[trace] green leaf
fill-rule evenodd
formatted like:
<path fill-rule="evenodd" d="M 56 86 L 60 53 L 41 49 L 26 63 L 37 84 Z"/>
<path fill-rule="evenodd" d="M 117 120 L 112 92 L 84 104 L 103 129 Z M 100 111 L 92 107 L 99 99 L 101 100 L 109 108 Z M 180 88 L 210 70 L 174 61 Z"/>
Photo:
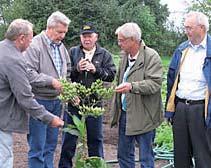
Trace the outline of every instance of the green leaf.
<path fill-rule="evenodd" d="M 81 138 L 82 137 L 86 136 L 85 135 L 86 126 L 85 128 L 85 122 L 84 122 L 77 117 L 77 116 L 74 115 L 72 116 L 73 122 L 78 130 L 79 130 Z"/>

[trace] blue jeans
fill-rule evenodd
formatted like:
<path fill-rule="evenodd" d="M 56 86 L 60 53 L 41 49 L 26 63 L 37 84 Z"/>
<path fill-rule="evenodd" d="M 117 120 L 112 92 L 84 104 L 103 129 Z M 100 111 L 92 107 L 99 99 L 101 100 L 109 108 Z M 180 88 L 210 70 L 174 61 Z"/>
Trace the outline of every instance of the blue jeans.
<path fill-rule="evenodd" d="M 103 157 L 103 140 L 102 121 L 102 116 L 100 117 L 95 118 L 93 117 L 88 117 L 86 120 L 87 138 L 88 152 L 89 156 L 94 156 Z M 62 148 L 61 155 L 59 163 L 59 168 L 72 168 L 73 164 L 72 161 L 73 156 L 74 158 L 77 142 L 77 136 L 72 135 L 68 133 L 63 132 Z M 64 115 L 64 121 L 65 121 L 69 124 L 73 124 L 73 122 L 70 116 L 66 113 Z M 68 109 L 73 114 L 79 117 L 80 118 L 79 114 L 78 116 L 78 110 L 74 107 L 72 107 Z"/>
<path fill-rule="evenodd" d="M 13 137 L 11 132 L 7 132 L 0 130 L 0 167 L 3 168 L 13 168 Z"/>
<path fill-rule="evenodd" d="M 56 148 L 58 137 L 58 128 L 53 128 L 45 124 L 40 121 L 36 120 L 31 117 L 30 116 L 29 129 L 29 133 L 27 136 L 28 143 L 30 148 L 28 154 L 28 156 L 29 168 L 53 168 L 54 166 L 53 167 L 54 152 Z M 41 100 L 37 99 L 37 102 L 45 107 L 47 110 L 55 115 L 60 116 L 61 114 L 61 105 L 60 100 L 56 99 L 57 100 Z"/>
<path fill-rule="evenodd" d="M 153 139 L 155 134 L 155 130 L 149 131 L 149 132 L 137 135 L 129 136 L 125 135 L 126 127 L 126 112 L 122 111 L 120 118 L 119 125 L 119 131 L 118 150 L 118 159 L 120 168 L 135 168 L 135 140 L 138 144 L 139 148 L 139 157 L 141 168 L 154 168 L 154 155 L 152 146 L 153 142 Z"/>

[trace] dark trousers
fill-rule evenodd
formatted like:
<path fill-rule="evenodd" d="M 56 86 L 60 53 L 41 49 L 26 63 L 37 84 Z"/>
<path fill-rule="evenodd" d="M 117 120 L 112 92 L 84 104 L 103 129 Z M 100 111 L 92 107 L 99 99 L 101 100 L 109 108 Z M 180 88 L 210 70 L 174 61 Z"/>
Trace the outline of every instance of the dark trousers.
<path fill-rule="evenodd" d="M 174 115 L 173 122 L 173 127 L 174 149 L 174 163 L 176 168 L 189 168 L 193 167 L 192 158 L 194 158 L 195 164 L 195 168 L 210 168 L 211 166 L 211 152 L 209 148 L 209 143 L 206 137 L 210 137 L 210 130 L 208 133 L 208 130 L 205 125 L 204 112 L 204 104 L 200 104 L 188 105 L 182 102 L 178 102 L 176 108 L 175 117 Z"/>
<path fill-rule="evenodd" d="M 96 118 L 94 117 L 87 117 L 86 120 L 87 137 L 88 155 L 91 156 L 96 156 L 104 158 L 103 157 L 103 139 L 102 120 L 102 116 Z M 76 147 L 77 143 L 77 136 L 69 134 L 64 132 L 63 134 L 62 147 L 60 159 L 59 164 L 59 168 L 72 168 L 73 166 L 72 160 L 75 154 Z M 70 124 L 73 124 L 72 118 L 66 113 L 64 115 L 64 121 L 65 121 Z M 80 117 L 78 114 L 78 110 L 76 108 L 72 107 L 72 108 L 68 110 L 72 112 L 71 113 Z"/>

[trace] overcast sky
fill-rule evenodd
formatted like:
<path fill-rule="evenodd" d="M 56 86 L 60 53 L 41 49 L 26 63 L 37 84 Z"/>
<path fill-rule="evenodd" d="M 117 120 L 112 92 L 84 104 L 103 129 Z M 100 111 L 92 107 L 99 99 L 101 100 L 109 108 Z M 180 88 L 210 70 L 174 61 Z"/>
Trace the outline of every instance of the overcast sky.
<path fill-rule="evenodd" d="M 174 22 L 176 25 L 177 26 L 181 27 L 182 26 L 182 22 L 184 17 L 184 13 L 185 13 L 187 8 L 191 5 L 191 0 L 174 0 L 176 1 L 170 0 L 161 0 L 160 3 L 163 4 L 167 4 L 170 12 L 171 12 L 170 17 L 169 15 L 169 20 Z"/>

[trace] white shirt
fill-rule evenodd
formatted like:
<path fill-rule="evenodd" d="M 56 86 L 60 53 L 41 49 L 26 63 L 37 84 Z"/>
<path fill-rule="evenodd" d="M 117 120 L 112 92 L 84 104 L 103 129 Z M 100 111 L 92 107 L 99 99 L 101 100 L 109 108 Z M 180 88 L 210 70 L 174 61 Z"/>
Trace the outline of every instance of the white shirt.
<path fill-rule="evenodd" d="M 135 59 L 136 60 L 139 54 L 139 50 L 138 52 L 132 59 L 130 55 L 128 55 L 128 66 L 125 72 L 124 72 L 122 84 L 123 83 L 127 81 L 127 77 L 129 72 L 131 68 L 135 63 L 135 61 L 131 61 L 133 62 L 129 61 L 133 59 L 134 60 Z M 125 107 L 126 108 L 123 104 L 125 100 L 124 101 L 125 97 L 125 95 L 124 92 L 121 96 L 122 108 L 125 112 L 126 111 Z"/>
<path fill-rule="evenodd" d="M 205 36 L 204 40 L 198 45 L 194 45 L 190 43 L 190 46 L 188 52 L 186 56 L 183 64 L 180 71 L 180 76 L 178 86 L 178 90 L 176 91 L 176 95 L 180 98 L 191 100 L 198 100 L 205 99 L 206 85 L 206 81 L 203 72 L 203 66 L 206 55 L 207 47 L 206 49 L 207 36 Z"/>
<path fill-rule="evenodd" d="M 85 59 L 88 59 L 91 63 L 91 61 L 96 50 L 96 46 L 91 50 L 90 51 L 83 49 L 83 50 L 85 54 Z"/>

